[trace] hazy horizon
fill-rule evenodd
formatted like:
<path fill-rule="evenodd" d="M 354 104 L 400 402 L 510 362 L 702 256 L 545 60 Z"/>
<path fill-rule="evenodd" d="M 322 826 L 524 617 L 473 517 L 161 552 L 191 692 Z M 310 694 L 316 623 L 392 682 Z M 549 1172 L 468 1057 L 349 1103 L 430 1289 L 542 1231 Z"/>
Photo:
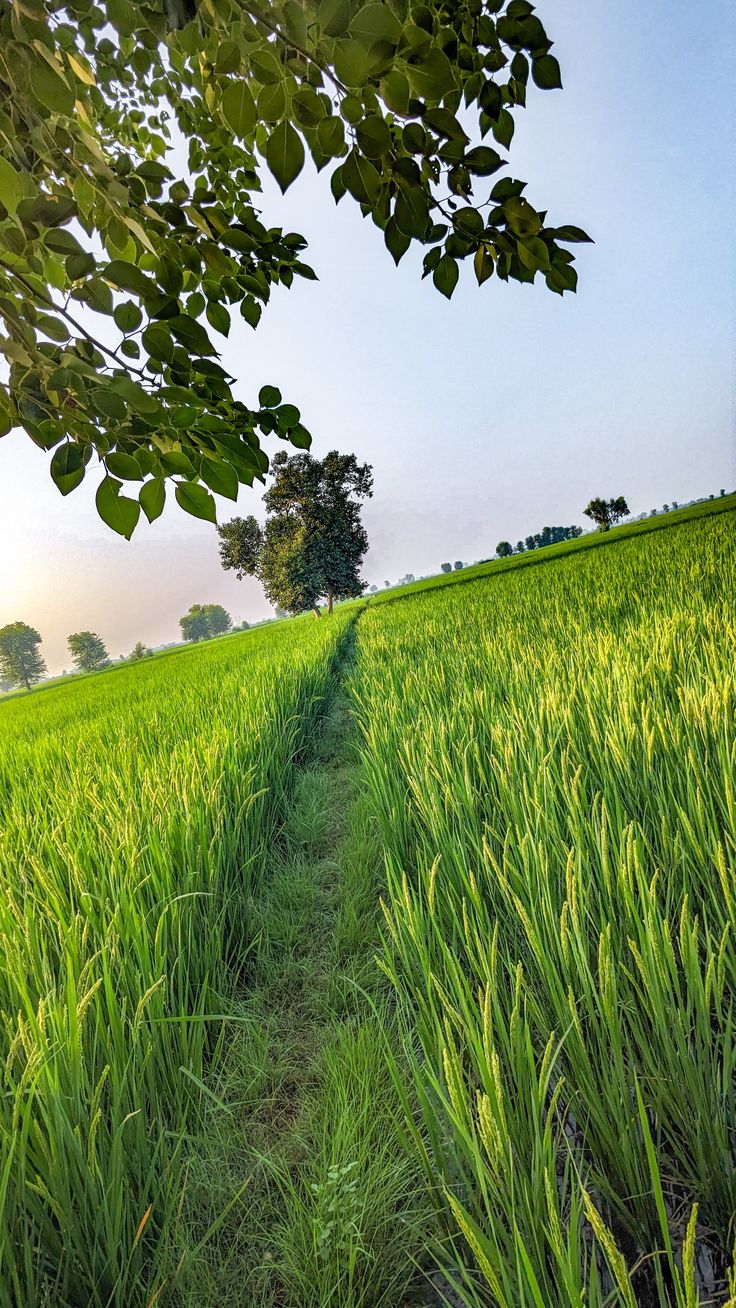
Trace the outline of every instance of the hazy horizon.
<path fill-rule="evenodd" d="M 509 172 L 529 181 L 529 196 L 557 222 L 574 222 L 589 231 L 597 244 L 576 248 L 580 280 L 578 296 L 553 297 L 544 286 L 476 286 L 468 264 L 451 304 L 419 277 L 420 258 L 407 256 L 396 271 L 378 232 L 348 200 L 335 207 L 326 177 L 308 168 L 283 200 L 270 186 L 262 199 L 268 221 L 304 232 L 319 281 L 276 291 L 256 333 L 239 321 L 221 352 L 243 398 L 253 401 L 261 384 L 274 383 L 301 409 L 317 456 L 338 447 L 374 465 L 375 489 L 364 515 L 371 545 L 363 572 L 369 584 L 437 571 L 444 560 L 489 558 L 500 539 L 515 541 L 548 525 L 586 524 L 582 510 L 592 495 L 626 495 L 632 514 L 733 488 L 733 153 L 723 144 L 733 137 L 733 13 L 721 0 L 674 12 L 661 0 L 647 7 L 563 0 L 539 6 L 562 66 L 564 91 L 530 94 L 529 109 L 518 114 Z M 49 457 L 17 431 L 0 440 L 0 625 L 19 619 L 39 628 L 50 673 L 70 666 L 65 637 L 77 629 L 97 630 L 114 658 L 140 640 L 155 646 L 179 639 L 178 618 L 195 602 L 222 602 L 236 620 L 258 620 L 272 612 L 259 584 L 221 571 L 214 528 L 170 508 L 154 526 L 142 522 L 129 544 L 103 526 L 94 510 L 95 478 L 63 500 L 48 476 Z M 262 510 L 259 494 L 245 490 L 236 504 L 218 499 L 220 520 Z M 697 110 L 683 110 L 683 87 L 697 88 Z"/>

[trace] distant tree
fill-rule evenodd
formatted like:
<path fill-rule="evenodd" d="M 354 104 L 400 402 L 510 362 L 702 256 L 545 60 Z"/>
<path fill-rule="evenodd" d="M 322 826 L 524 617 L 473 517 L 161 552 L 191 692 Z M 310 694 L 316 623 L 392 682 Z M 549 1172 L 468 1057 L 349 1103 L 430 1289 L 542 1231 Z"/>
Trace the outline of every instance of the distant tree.
<path fill-rule="evenodd" d="M 441 571 L 446 574 L 452 572 L 452 564 L 448 562 L 444 562 L 441 566 Z"/>
<path fill-rule="evenodd" d="M 129 660 L 136 661 L 148 657 L 152 654 L 151 649 L 145 645 L 142 641 L 138 641 L 132 650 L 129 656 Z"/>
<path fill-rule="evenodd" d="M 287 610 L 282 608 L 278 605 L 276 605 L 274 611 L 277 619 L 282 619 L 286 618 L 290 616 Z"/>
<path fill-rule="evenodd" d="M 179 623 L 184 641 L 198 642 L 226 632 L 232 628 L 232 622 L 230 615 L 221 605 L 215 604 L 202 605 L 194 604 Z"/>
<path fill-rule="evenodd" d="M 512 555 L 513 549 L 509 541 L 500 541 L 496 548 L 496 553 L 498 556 L 503 558 Z"/>
<path fill-rule="evenodd" d="M 463 562 L 458 560 L 454 564 L 454 570 L 462 570 L 464 566 Z"/>
<path fill-rule="evenodd" d="M 375 584 L 374 584 L 370 586 L 370 592 L 372 593 L 376 593 L 378 588 Z"/>
<path fill-rule="evenodd" d="M 389 580 L 385 580 L 384 583 L 385 588 L 390 588 L 390 582 Z"/>
<path fill-rule="evenodd" d="M 234 520 L 219 527 L 221 566 L 234 569 L 241 580 L 246 574 L 259 577 L 269 600 L 295 613 L 312 608 L 319 617 L 319 602 L 325 597 L 330 614 L 335 600 L 360 596 L 366 588 L 358 573 L 369 542 L 361 520 L 361 501 L 372 495 L 372 471 L 369 465 L 358 463 L 355 454 L 343 455 L 333 450 L 321 461 L 306 453 L 289 457 L 282 450 L 270 462 L 274 480 L 263 498 L 267 513 L 265 529 L 252 517 Z"/>
<path fill-rule="evenodd" d="M 203 607 L 207 618 L 208 630 L 208 635 L 211 637 L 224 634 L 232 628 L 232 620 L 230 615 L 221 604 L 210 604 Z"/>
<path fill-rule="evenodd" d="M 243 620 L 235 630 L 245 631 L 250 629 L 250 624 L 247 620 Z"/>
<path fill-rule="evenodd" d="M 400 586 L 413 583 L 415 580 L 414 574 L 408 573 L 399 579 L 398 584 Z"/>
<path fill-rule="evenodd" d="M 197 642 L 207 639 L 210 634 L 208 620 L 204 605 L 194 603 L 186 614 L 179 621 L 182 636 L 185 641 Z"/>
<path fill-rule="evenodd" d="M 622 518 L 628 515 L 629 511 L 626 501 L 622 495 L 618 497 L 605 500 L 599 497 L 592 499 L 584 511 L 584 514 L 593 520 L 601 531 L 606 531 Z"/>
<path fill-rule="evenodd" d="M 725 497 L 726 492 L 724 488 L 719 489 L 719 496 L 723 497 L 724 495 Z"/>
<path fill-rule="evenodd" d="M 525 545 L 523 540 L 518 540 L 515 549 L 516 554 L 522 554 L 525 550 Z"/>
<path fill-rule="evenodd" d="M 670 509 L 670 505 L 666 502 L 663 506 L 663 512 L 667 513 Z"/>
<path fill-rule="evenodd" d="M 36 648 L 41 642 L 41 636 L 36 630 L 22 622 L 16 622 L 7 625 L 0 629 L 0 677 L 5 681 L 10 682 L 11 686 L 22 685 L 27 689 L 42 678 L 46 672 L 46 663 Z"/>
<path fill-rule="evenodd" d="M 78 671 L 88 672 L 102 669 L 109 665 L 110 661 L 108 653 L 102 639 L 95 633 L 88 630 L 72 634 L 68 638 L 68 644 L 73 663 Z"/>
<path fill-rule="evenodd" d="M 657 515 L 657 510 L 653 507 L 649 512 L 649 516 L 652 517 Z"/>

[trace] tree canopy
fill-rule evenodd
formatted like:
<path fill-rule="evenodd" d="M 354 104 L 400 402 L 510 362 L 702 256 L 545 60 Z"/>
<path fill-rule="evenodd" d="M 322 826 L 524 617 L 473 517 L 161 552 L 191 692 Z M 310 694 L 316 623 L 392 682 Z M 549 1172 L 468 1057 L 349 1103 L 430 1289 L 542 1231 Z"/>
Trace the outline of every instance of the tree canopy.
<path fill-rule="evenodd" d="M 249 574 L 259 578 L 270 602 L 293 613 L 313 608 L 319 613 L 319 600 L 326 597 L 330 613 L 334 600 L 360 596 L 366 587 L 358 572 L 369 544 L 360 516 L 361 502 L 372 495 L 372 472 L 368 464 L 359 465 L 354 454 L 344 455 L 332 450 L 321 462 L 308 454 L 289 456 L 281 450 L 272 461 L 274 480 L 263 498 L 268 518 L 263 529 L 254 517 L 236 518 L 218 528 L 222 567 L 235 570 L 239 579 Z"/>
<path fill-rule="evenodd" d="M 183 639 L 187 641 L 197 642 L 223 634 L 230 630 L 232 626 L 232 620 L 230 614 L 220 604 L 193 604 L 187 614 L 180 619 L 179 623 Z"/>
<path fill-rule="evenodd" d="M 41 637 L 37 630 L 19 621 L 0 628 L 0 678 L 6 683 L 13 685 L 22 685 L 29 689 L 31 685 L 39 681 L 46 674 L 46 663 L 38 651 L 38 646 L 41 642 Z"/>
<path fill-rule="evenodd" d="M 597 525 L 600 530 L 605 531 L 630 513 L 624 496 L 620 496 L 606 500 L 600 497 L 593 498 L 584 511 L 585 515 L 592 519 Z"/>
<path fill-rule="evenodd" d="M 102 669 L 109 664 L 109 656 L 103 641 L 97 634 L 90 631 L 83 631 L 78 633 L 71 634 L 68 638 L 69 651 L 76 668 L 81 671 L 92 671 Z"/>
<path fill-rule="evenodd" d="M 233 379 L 217 360 L 216 338 L 229 333 L 234 313 L 256 328 L 273 287 L 315 275 L 304 259 L 301 235 L 271 226 L 255 204 L 264 165 L 284 191 L 301 171 L 308 150 L 319 170 L 328 170 L 335 201 L 347 195 L 372 219 L 397 263 L 414 241 L 426 249 L 422 272 L 451 297 L 463 260 L 472 259 L 477 282 L 544 279 L 554 293 L 576 289 L 571 244 L 589 239 L 578 227 L 553 223 L 505 169 L 516 118 L 531 84 L 544 90 L 561 86 L 560 69 L 544 27 L 528 0 L 482 0 L 449 4 L 434 0 L 198 0 L 58 0 L 21 0 L 0 7 L 0 343 L 10 377 L 0 385 L 0 435 L 19 425 L 50 455 L 51 476 L 64 496 L 97 471 L 96 507 L 106 524 L 129 539 L 142 511 L 151 522 L 162 513 L 169 481 L 182 510 L 215 521 L 213 491 L 232 498 L 269 468 L 261 437 L 275 434 L 304 450 L 311 441 L 297 408 L 269 383 L 248 403 L 233 394 Z M 172 150 L 173 142 L 183 142 L 186 166 Z"/>

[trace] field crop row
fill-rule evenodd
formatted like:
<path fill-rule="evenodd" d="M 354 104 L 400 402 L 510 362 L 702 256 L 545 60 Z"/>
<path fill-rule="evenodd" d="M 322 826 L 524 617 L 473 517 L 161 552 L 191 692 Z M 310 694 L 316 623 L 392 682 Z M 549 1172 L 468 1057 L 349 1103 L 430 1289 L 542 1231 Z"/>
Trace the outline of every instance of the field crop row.
<path fill-rule="evenodd" d="M 330 624 L 302 619 L 85 681 L 3 705 L 0 752 L 0 1303 L 3 1308 L 152 1304 L 167 1296 L 181 1269 L 178 1222 L 186 1191 L 186 1151 L 195 1147 L 206 1065 L 219 1056 L 230 994 L 250 938 L 247 893 L 288 799 L 296 757 L 316 718 L 349 618 L 337 614 Z"/>
<path fill-rule="evenodd" d="M 368 609 L 359 624 L 359 713 L 365 774 L 379 823 L 387 870 L 385 963 L 403 1011 L 412 1077 L 404 1081 L 405 1109 L 445 1226 L 436 1253 L 469 1308 L 598 1308 L 736 1303 L 732 1253 L 736 1212 L 736 983 L 735 520 L 725 513 L 530 568 Z"/>

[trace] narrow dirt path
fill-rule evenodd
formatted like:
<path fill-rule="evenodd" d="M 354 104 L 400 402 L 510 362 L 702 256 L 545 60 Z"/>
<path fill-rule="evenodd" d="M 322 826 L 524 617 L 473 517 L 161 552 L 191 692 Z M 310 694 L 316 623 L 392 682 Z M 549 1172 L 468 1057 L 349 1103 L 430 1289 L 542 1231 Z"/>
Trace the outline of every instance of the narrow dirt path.
<path fill-rule="evenodd" d="M 422 1188 L 410 1158 L 400 1144 L 401 1112 L 386 1063 L 386 1041 L 395 1033 L 389 991 L 375 960 L 382 861 L 359 782 L 360 770 L 348 691 L 354 647 L 348 642 L 332 696 L 297 782 L 288 820 L 267 862 L 249 907 L 252 939 L 236 1013 L 236 1032 L 214 1077 L 202 1137 L 192 1154 L 184 1216 L 191 1224 L 186 1243 L 193 1249 L 210 1226 L 216 1227 L 190 1264 L 177 1302 L 191 1308 L 225 1303 L 253 1308 L 396 1308 L 403 1303 L 428 1303 L 412 1294 L 426 1221 Z"/>

